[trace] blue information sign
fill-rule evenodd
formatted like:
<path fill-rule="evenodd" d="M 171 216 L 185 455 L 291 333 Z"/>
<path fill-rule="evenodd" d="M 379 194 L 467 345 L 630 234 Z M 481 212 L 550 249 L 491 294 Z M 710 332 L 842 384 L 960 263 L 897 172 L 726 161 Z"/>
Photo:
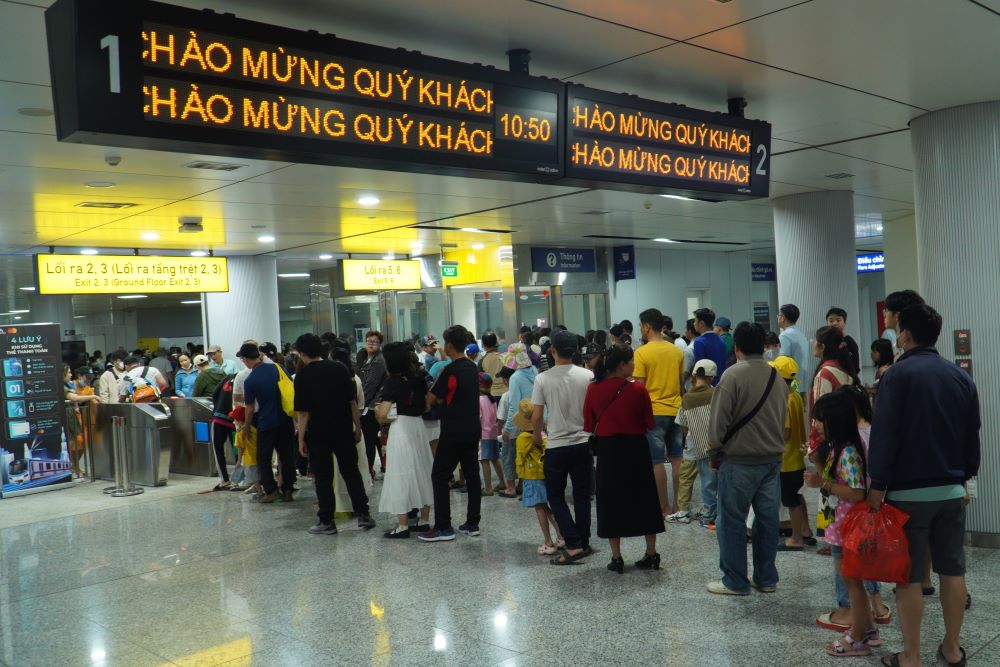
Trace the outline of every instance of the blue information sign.
<path fill-rule="evenodd" d="M 583 272 L 596 272 L 595 251 L 590 248 L 569 248 L 531 247 L 531 254 L 532 272 L 556 272 L 560 273 Z"/>
<path fill-rule="evenodd" d="M 752 263 L 751 266 L 752 281 L 765 282 L 771 282 L 775 280 L 775 264 L 771 263 Z"/>
<path fill-rule="evenodd" d="M 615 280 L 618 281 L 636 278 L 635 251 L 634 246 L 619 246 L 613 248 L 614 256 Z"/>
<path fill-rule="evenodd" d="M 870 253 L 856 256 L 857 268 L 857 273 L 883 272 L 885 268 L 885 264 L 884 253 Z"/>

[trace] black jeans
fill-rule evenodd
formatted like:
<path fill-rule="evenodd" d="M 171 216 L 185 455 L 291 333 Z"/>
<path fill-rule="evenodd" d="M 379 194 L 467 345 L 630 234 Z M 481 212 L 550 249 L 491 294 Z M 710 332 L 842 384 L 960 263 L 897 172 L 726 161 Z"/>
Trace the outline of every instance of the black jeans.
<path fill-rule="evenodd" d="M 367 414 L 362 415 L 360 419 L 364 439 L 369 469 L 374 470 L 375 461 L 379 454 L 379 432 L 380 426 L 375 415 L 374 410 L 369 410 Z"/>
<path fill-rule="evenodd" d="M 225 453 L 225 448 L 228 443 L 233 430 L 217 423 L 212 423 L 212 435 L 215 457 L 219 474 L 222 482 L 230 482 Z"/>
<path fill-rule="evenodd" d="M 568 549 L 579 549 L 588 547 L 591 534 L 591 488 L 593 464 L 593 456 L 588 442 L 583 444 L 552 448 L 546 450 L 543 464 L 548 501 Z M 572 481 L 574 510 L 571 515 L 565 496 L 568 477 Z"/>
<path fill-rule="evenodd" d="M 278 456 L 282 480 L 282 491 L 291 492 L 296 481 L 294 432 L 291 420 L 287 418 L 281 425 L 275 428 L 266 430 L 258 429 L 257 436 L 257 444 L 258 466 L 261 483 L 265 494 L 273 493 L 277 488 L 273 472 L 272 455 L 276 452 Z"/>
<path fill-rule="evenodd" d="M 439 530 L 452 529 L 449 482 L 456 465 L 460 465 L 465 478 L 468 495 L 467 523 L 478 527 L 481 517 L 481 484 L 478 458 L 479 438 L 458 438 L 442 434 L 439 440 L 432 468 L 432 478 L 434 501 L 435 529 Z"/>
<path fill-rule="evenodd" d="M 351 499 L 354 512 L 359 515 L 369 514 L 368 499 L 359 469 L 357 452 L 352 433 L 339 437 L 329 433 L 312 437 L 307 436 L 307 445 L 310 465 L 314 474 L 314 481 L 319 508 L 317 513 L 320 523 L 332 523 L 335 509 L 335 501 L 333 489 L 334 475 L 333 456 L 336 456 L 337 464 Z"/>

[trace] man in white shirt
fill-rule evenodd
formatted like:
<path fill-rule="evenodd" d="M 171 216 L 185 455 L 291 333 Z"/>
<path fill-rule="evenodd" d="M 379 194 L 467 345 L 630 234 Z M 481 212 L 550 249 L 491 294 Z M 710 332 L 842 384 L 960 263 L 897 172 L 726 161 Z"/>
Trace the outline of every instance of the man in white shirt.
<path fill-rule="evenodd" d="M 593 458 L 588 441 L 590 435 L 584 431 L 583 403 L 594 373 L 572 364 L 572 356 L 578 352 L 578 341 L 576 335 L 567 331 L 558 331 L 553 335 L 551 349 L 556 365 L 536 378 L 531 399 L 534 406 L 532 418 L 534 444 L 541 447 L 543 430 L 548 436 L 544 464 L 545 483 L 550 506 L 566 544 L 566 552 L 550 561 L 557 565 L 569 564 L 593 553 L 589 543 L 591 532 L 591 495 Z M 565 497 L 567 478 L 572 478 L 574 514 L 570 513 Z"/>
<path fill-rule="evenodd" d="M 142 366 L 139 357 L 129 357 L 124 360 L 125 372 L 118 384 L 118 402 L 127 402 L 135 386 L 145 383 L 156 387 L 159 393 L 165 391 L 168 385 L 165 379 L 157 369 L 151 366 Z"/>

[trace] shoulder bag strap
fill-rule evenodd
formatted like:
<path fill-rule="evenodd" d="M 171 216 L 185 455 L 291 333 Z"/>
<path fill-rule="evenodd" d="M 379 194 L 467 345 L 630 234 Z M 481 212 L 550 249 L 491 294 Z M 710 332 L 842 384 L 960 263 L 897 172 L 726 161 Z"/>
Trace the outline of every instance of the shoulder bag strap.
<path fill-rule="evenodd" d="M 771 372 L 767 385 L 763 394 L 753 409 L 735 424 L 728 429 L 722 440 L 721 445 L 725 445 L 733 436 L 739 430 L 752 420 L 757 414 L 763 406 L 770 394 L 776 379 L 777 371 L 772 367 Z"/>
<path fill-rule="evenodd" d="M 622 383 L 613 397 L 604 408 L 595 420 L 595 424 L 592 434 L 595 438 L 599 427 L 600 421 L 604 414 L 621 394 L 628 383 L 627 379 Z"/>

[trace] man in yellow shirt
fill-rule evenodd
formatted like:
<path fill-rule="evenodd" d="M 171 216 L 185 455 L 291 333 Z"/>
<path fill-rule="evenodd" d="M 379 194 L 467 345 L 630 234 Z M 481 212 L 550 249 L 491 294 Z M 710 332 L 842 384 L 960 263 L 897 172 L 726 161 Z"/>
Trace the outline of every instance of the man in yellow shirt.
<path fill-rule="evenodd" d="M 684 375 L 684 353 L 674 344 L 665 340 L 661 332 L 664 318 L 659 309 L 651 308 L 640 313 L 640 330 L 644 344 L 635 351 L 633 379 L 644 384 L 651 398 L 655 425 L 647 434 L 663 516 L 678 514 L 677 498 L 680 481 L 680 470 L 683 453 L 683 442 L 680 428 L 674 423 L 681 405 Z M 671 464 L 674 495 L 672 506 L 668 500 L 665 463 L 668 458 Z"/>

